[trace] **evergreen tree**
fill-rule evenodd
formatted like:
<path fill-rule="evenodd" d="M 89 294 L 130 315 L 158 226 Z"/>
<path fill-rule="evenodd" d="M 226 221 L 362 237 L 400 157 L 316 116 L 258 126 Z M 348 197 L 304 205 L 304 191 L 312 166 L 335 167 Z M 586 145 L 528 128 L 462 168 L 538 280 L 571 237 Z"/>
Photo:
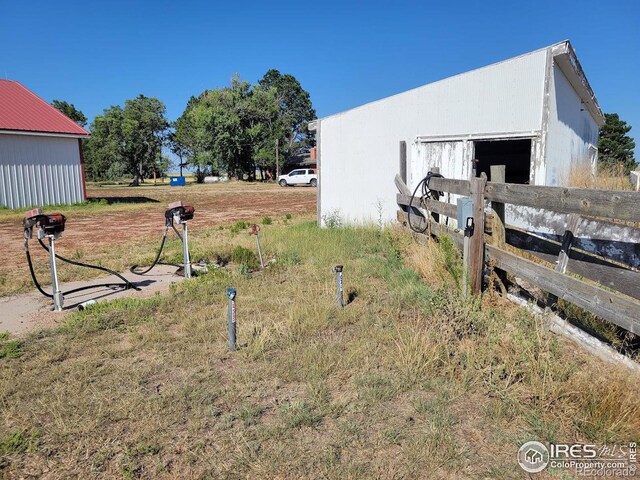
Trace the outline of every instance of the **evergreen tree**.
<path fill-rule="evenodd" d="M 637 164 L 634 155 L 635 142 L 628 134 L 632 127 L 624 121 L 620 119 L 618 114 L 605 114 L 606 123 L 601 127 L 598 149 L 598 153 L 599 163 L 601 167 L 612 167 L 620 165 L 624 168 L 627 173 L 635 168 Z"/>

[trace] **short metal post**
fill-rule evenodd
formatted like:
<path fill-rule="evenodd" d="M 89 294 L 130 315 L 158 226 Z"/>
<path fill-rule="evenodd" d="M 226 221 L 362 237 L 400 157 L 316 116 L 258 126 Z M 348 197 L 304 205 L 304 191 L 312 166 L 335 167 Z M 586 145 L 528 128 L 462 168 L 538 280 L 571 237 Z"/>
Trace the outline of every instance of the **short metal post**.
<path fill-rule="evenodd" d="M 259 238 L 259 233 L 256 233 L 256 240 L 258 253 L 260 262 L 261 268 L 264 268 L 264 264 L 263 257 L 261 251 L 260 243 Z"/>
<path fill-rule="evenodd" d="M 259 240 L 259 233 L 260 227 L 256 224 L 254 224 L 250 226 L 249 234 L 257 236 L 256 237 L 256 239 L 257 249 L 259 257 L 261 268 L 264 268 L 264 263 Z"/>
<path fill-rule="evenodd" d="M 49 245 L 50 265 L 52 288 L 54 307 L 55 311 L 62 311 L 64 301 L 63 294 L 59 289 L 57 271 L 55 257 L 55 240 L 53 234 L 48 236 L 49 241 Z"/>
<path fill-rule="evenodd" d="M 183 242 L 183 248 L 184 270 L 184 277 L 188 279 L 191 278 L 191 267 L 189 255 L 188 242 L 188 231 L 187 222 L 183 222 L 183 234 L 182 238 Z"/>
<path fill-rule="evenodd" d="M 228 298 L 228 348 L 230 352 L 236 351 L 236 300 L 235 302 L 236 294 L 236 289 L 229 287 L 226 291 Z"/>
<path fill-rule="evenodd" d="M 342 279 L 343 273 L 343 265 L 336 265 L 333 270 L 336 274 L 337 302 L 337 306 L 341 308 L 344 306 L 343 301 L 343 277 Z"/>

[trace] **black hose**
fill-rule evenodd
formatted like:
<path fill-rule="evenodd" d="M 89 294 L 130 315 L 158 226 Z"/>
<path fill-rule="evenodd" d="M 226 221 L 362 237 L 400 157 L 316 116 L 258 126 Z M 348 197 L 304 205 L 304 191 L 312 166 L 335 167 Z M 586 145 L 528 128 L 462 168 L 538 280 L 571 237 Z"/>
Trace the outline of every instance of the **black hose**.
<path fill-rule="evenodd" d="M 140 265 L 134 265 L 130 268 L 130 272 L 137 275 L 143 275 L 147 273 L 155 267 L 158 263 L 164 247 L 167 235 L 167 229 L 165 229 L 157 254 L 154 260 L 151 265 L 145 271 L 140 271 L 136 270 Z"/>
<path fill-rule="evenodd" d="M 25 252 L 30 273 L 33 281 L 36 287 L 41 294 L 49 298 L 53 298 L 53 295 L 48 293 L 43 289 L 36 276 L 33 266 L 33 264 L 27 242 L 25 242 Z M 125 287 L 125 289 L 133 288 L 137 290 L 141 290 L 133 285 L 127 286 L 127 283 L 103 284 L 90 285 L 81 287 L 64 292 L 62 292 L 64 296 L 81 291 L 101 287 L 113 288 L 114 287 Z M 57 258 L 63 259 L 56 255 Z"/>
<path fill-rule="evenodd" d="M 28 264 L 32 279 L 36 287 L 41 294 L 49 298 L 53 298 L 53 295 L 45 292 L 42 288 L 38 281 L 34 271 L 32 261 L 26 240 L 25 242 L 25 251 Z"/>
<path fill-rule="evenodd" d="M 137 275 L 143 275 L 147 273 L 153 269 L 157 265 L 164 265 L 173 266 L 177 268 L 183 267 L 183 265 L 161 262 L 159 260 L 163 251 L 165 245 L 168 229 L 168 225 L 165 229 L 160 245 L 155 258 L 151 265 L 145 270 L 141 271 L 137 270 L 140 266 L 138 265 L 134 265 L 130 268 L 130 272 Z M 183 237 L 182 236 L 173 223 L 169 224 L 180 240 L 183 241 Z"/>
<path fill-rule="evenodd" d="M 86 288 L 92 288 L 100 286 L 108 286 L 106 287 L 120 286 L 125 287 L 125 290 L 131 289 L 142 290 L 130 282 L 122 275 L 108 268 L 74 261 L 55 253 L 55 257 L 60 260 L 76 266 L 99 270 L 113 275 L 123 280 L 123 283 L 113 284 L 104 284 L 88 286 Z M 49 252 L 49 248 L 44 243 L 41 239 L 37 239 L 43 249 Z M 75 290 L 66 292 L 66 294 L 85 289 L 85 286 Z"/>
<path fill-rule="evenodd" d="M 415 189 L 411 198 L 407 215 L 408 217 L 408 225 L 414 232 L 421 233 L 425 233 L 428 228 L 428 219 L 425 219 L 425 226 L 422 230 L 411 224 L 411 216 L 414 208 L 413 205 L 413 201 L 419 189 L 422 187 L 422 194 L 420 198 L 421 204 L 425 198 L 430 198 L 434 200 L 439 200 L 443 193 L 429 188 L 429 183 L 432 178 L 444 178 L 444 176 L 438 173 L 428 172 L 426 176 L 419 182 Z"/>

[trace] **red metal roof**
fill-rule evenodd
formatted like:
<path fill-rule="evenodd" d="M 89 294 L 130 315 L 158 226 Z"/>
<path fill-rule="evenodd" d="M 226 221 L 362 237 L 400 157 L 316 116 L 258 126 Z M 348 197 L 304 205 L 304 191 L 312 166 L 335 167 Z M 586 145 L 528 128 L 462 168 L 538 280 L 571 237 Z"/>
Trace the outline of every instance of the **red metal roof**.
<path fill-rule="evenodd" d="M 0 130 L 5 130 L 88 136 L 89 132 L 70 119 L 18 82 L 9 80 L 0 80 Z"/>

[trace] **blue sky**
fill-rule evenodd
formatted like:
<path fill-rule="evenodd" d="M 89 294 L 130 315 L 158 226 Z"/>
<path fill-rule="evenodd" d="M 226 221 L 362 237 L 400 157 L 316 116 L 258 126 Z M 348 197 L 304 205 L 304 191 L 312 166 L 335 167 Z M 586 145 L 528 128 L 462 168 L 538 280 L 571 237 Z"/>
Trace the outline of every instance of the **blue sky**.
<path fill-rule="evenodd" d="M 41 2 L 0 0 L 0 77 L 18 80 L 48 101 L 56 99 L 71 101 L 91 119 L 105 108 L 140 94 L 161 98 L 172 121 L 182 113 L 189 97 L 207 88 L 225 86 L 236 71 L 244 79 L 255 82 L 271 67 L 295 75 L 310 94 L 319 116 L 324 116 L 443 78 L 514 56 L 570 38 L 604 112 L 616 112 L 633 127 L 632 133 L 637 143 L 636 158 L 640 159 L 640 1 L 490 1 L 420 2 L 416 1 L 354 2 L 327 0 L 320 2 L 141 1 L 75 2 L 63 0 Z"/>

